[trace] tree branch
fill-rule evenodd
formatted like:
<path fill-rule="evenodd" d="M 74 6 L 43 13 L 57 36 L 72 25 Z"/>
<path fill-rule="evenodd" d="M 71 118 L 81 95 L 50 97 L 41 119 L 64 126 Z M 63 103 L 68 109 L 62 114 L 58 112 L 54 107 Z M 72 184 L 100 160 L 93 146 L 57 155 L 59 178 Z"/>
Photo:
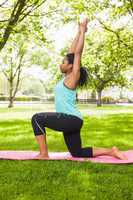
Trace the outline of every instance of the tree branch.
<path fill-rule="evenodd" d="M 21 69 L 23 57 L 24 57 L 24 54 L 22 54 L 20 58 L 19 64 L 17 68 L 18 70 L 17 69 L 16 74 L 18 72 L 17 78 L 17 82 L 13 93 L 13 97 L 15 97 L 16 93 L 17 92 L 20 81 L 20 77 L 22 69 Z M 15 74 L 15 76 L 16 76 L 16 75 Z"/>
<path fill-rule="evenodd" d="M 0 22 L 3 22 L 1 23 L 9 21 L 9 19 L 7 20 L 0 20 Z"/>
<path fill-rule="evenodd" d="M 131 10 L 133 14 L 133 1 L 131 0 L 129 0 L 130 6 L 131 4 Z"/>
<path fill-rule="evenodd" d="M 5 0 L 1 5 L 0 3 L 0 7 L 1 7 L 9 0 Z"/>
<path fill-rule="evenodd" d="M 41 16 L 45 16 L 52 13 L 56 12 L 61 11 L 61 9 L 59 10 L 55 10 L 50 12 L 44 13 L 43 12 L 40 16 L 39 14 L 37 15 L 38 14 L 30 15 L 28 16 L 33 16 L 37 17 Z"/>
<path fill-rule="evenodd" d="M 120 37 L 120 36 L 118 32 L 113 30 L 106 25 L 99 19 L 97 17 L 97 19 L 103 27 L 104 29 L 115 34 L 117 38 L 117 40 L 118 38 L 120 42 L 123 43 L 126 48 L 130 48 L 130 46 L 125 43 Z"/>
<path fill-rule="evenodd" d="M 14 98 L 18 90 L 18 88 L 20 81 L 21 67 L 18 72 L 17 81 L 15 89 L 13 93 L 13 98 Z"/>
<path fill-rule="evenodd" d="M 8 81 L 9 81 L 9 78 L 7 72 L 2 69 L 2 73 L 4 74 Z"/>
<path fill-rule="evenodd" d="M 21 66 L 22 60 L 24 56 L 24 52 L 23 54 L 21 54 L 18 67 L 17 67 L 15 72 L 13 76 L 13 78 L 15 78 L 17 73 Z M 21 50 L 21 48 L 18 53 L 18 55 L 20 55 L 19 54 Z M 17 56 L 17 57 L 18 57 L 18 56 Z"/>
<path fill-rule="evenodd" d="M 43 0 L 39 5 L 35 6 L 34 5 L 35 4 L 36 5 L 37 4 L 39 0 L 37 0 L 34 4 L 32 4 L 32 9 L 30 10 L 26 13 L 25 14 L 19 21 L 20 22 L 27 16 L 32 12 L 42 5 L 42 4 L 46 2 L 46 0 Z"/>
<path fill-rule="evenodd" d="M 0 41 L 0 52 L 6 43 L 14 27 L 15 26 L 16 26 L 18 22 L 20 22 L 27 16 L 32 12 L 39 7 L 44 3 L 45 3 L 46 0 L 44 0 L 40 3 L 39 4 L 39 0 L 36 0 L 35 3 L 32 4 L 26 7 L 26 8 L 31 7 L 33 7 L 22 16 L 22 12 L 23 14 L 26 9 L 25 8 L 27 1 L 28 0 L 17 0 L 16 4 L 15 5 L 8 21 L 9 21 L 7 26 L 4 31 L 3 36 Z"/>
<path fill-rule="evenodd" d="M 2 49 L 6 43 L 13 28 L 16 24 L 19 18 L 21 11 L 25 5 L 26 0 L 22 0 L 20 1 L 18 0 L 15 5 L 10 17 L 9 22 L 5 30 L 2 38 L 0 42 L 0 50 L 2 50 Z"/>
<path fill-rule="evenodd" d="M 132 16 L 130 17 L 133 17 L 133 1 L 132 0 L 128 0 L 129 3 L 131 7 L 131 11 L 130 8 L 127 7 L 127 9 L 128 13 Z M 124 0 L 125 5 L 127 2 L 127 0 Z"/>

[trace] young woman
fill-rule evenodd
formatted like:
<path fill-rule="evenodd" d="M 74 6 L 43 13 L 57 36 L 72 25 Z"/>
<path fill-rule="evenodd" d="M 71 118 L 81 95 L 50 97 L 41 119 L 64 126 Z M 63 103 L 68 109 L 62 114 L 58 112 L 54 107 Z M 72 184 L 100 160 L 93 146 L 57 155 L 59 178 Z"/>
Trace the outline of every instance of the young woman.
<path fill-rule="evenodd" d="M 45 126 L 54 130 L 63 132 L 64 139 L 68 149 L 72 156 L 77 157 L 94 157 L 100 155 L 110 155 L 116 157 L 120 159 L 126 159 L 124 155 L 115 147 L 110 148 L 112 149 L 102 148 L 82 147 L 80 133 L 83 124 L 83 120 L 82 116 L 80 112 L 76 107 L 76 90 L 77 86 L 86 84 L 87 80 L 87 73 L 86 68 L 80 67 L 82 51 L 83 51 L 85 37 L 85 33 L 87 30 L 87 26 L 88 22 L 86 18 L 79 26 L 78 32 L 70 48 L 68 53 L 65 57 L 62 64 L 60 65 L 60 69 L 64 76 L 57 84 L 55 87 L 55 104 L 56 112 L 47 112 L 37 113 L 33 115 L 32 120 L 32 125 L 34 133 L 40 149 L 40 153 L 36 157 L 36 159 L 45 159 L 49 157 L 48 152 L 46 138 L 46 133 Z"/>

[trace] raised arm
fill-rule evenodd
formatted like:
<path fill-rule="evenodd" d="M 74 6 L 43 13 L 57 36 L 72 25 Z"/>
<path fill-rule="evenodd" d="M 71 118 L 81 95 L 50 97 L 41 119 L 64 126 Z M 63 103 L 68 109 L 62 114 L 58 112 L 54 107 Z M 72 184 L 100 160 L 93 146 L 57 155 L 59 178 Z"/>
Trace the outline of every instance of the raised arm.
<path fill-rule="evenodd" d="M 78 24 L 78 31 L 74 39 L 68 52 L 69 53 L 75 53 L 77 46 L 80 36 L 81 32 L 81 24 Z M 87 30 L 87 21 L 88 23 L 87 18 L 82 24 L 82 26 L 86 26 L 86 32 Z M 82 53 L 83 49 L 83 47 L 81 50 Z"/>
<path fill-rule="evenodd" d="M 74 61 L 72 69 L 72 71 L 67 77 L 64 81 L 65 85 L 70 88 L 73 89 L 75 89 L 77 86 L 80 76 L 80 67 L 81 57 L 84 45 L 85 35 L 86 30 L 87 32 L 87 23 L 88 23 L 87 19 L 85 20 L 84 21 L 84 22 L 80 24 L 80 29 L 70 49 L 72 50 L 68 53 L 74 53 Z"/>
<path fill-rule="evenodd" d="M 73 68 L 72 72 L 76 74 L 80 72 L 80 67 L 82 52 L 84 47 L 85 33 L 87 30 L 87 25 L 88 21 L 87 19 L 82 23 L 80 25 L 80 35 L 75 49 L 74 60 Z"/>
<path fill-rule="evenodd" d="M 81 30 L 78 42 L 77 43 L 75 50 L 75 53 L 83 54 L 82 53 L 84 45 L 85 36 L 85 32 L 84 29 L 81 28 Z"/>
<path fill-rule="evenodd" d="M 80 36 L 80 25 L 79 23 L 78 31 L 75 38 L 74 39 L 68 52 L 69 53 L 75 53 L 75 50 Z"/>

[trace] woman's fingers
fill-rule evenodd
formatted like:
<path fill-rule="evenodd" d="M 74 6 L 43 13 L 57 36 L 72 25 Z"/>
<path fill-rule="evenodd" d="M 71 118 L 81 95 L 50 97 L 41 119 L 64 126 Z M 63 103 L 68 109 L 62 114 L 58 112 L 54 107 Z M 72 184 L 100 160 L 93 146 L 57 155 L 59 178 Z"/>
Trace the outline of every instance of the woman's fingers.
<path fill-rule="evenodd" d="M 88 18 L 85 18 L 82 22 L 78 23 L 79 27 L 79 30 L 81 30 L 85 32 L 87 32 L 87 30 Z"/>
<path fill-rule="evenodd" d="M 85 18 L 82 23 L 82 24 L 86 26 L 88 23 L 88 18 Z"/>
<path fill-rule="evenodd" d="M 80 23 L 81 26 L 86 26 L 87 28 L 88 21 L 87 17 L 83 22 Z"/>
<path fill-rule="evenodd" d="M 87 30 L 87 24 L 81 23 L 80 26 L 80 30 L 82 30 L 86 32 Z"/>

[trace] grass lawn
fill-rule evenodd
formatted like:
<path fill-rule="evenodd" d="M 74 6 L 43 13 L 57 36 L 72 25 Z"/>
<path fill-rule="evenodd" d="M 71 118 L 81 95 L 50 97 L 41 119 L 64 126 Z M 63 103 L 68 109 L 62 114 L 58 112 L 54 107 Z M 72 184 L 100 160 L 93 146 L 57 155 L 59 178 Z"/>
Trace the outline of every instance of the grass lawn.
<path fill-rule="evenodd" d="M 12 161 L 0 160 L 0 200 L 133 200 L 133 164 L 122 165 L 100 164 L 85 162 L 83 163 L 70 161 Z M 122 150 L 133 149 L 133 107 L 116 106 L 116 105 L 103 106 L 102 108 L 98 108 L 94 105 L 78 105 L 79 108 L 84 118 L 84 122 L 81 133 L 83 146 L 113 147 L 113 145 L 117 146 Z M 0 106 L 0 150 L 38 150 L 38 147 L 34 138 L 30 120 L 33 114 L 37 112 L 54 111 L 54 105 L 42 105 L 17 107 L 12 109 L 8 109 L 5 107 Z M 49 151 L 67 151 L 63 138 L 62 132 L 56 132 L 50 129 L 46 128 Z"/>

